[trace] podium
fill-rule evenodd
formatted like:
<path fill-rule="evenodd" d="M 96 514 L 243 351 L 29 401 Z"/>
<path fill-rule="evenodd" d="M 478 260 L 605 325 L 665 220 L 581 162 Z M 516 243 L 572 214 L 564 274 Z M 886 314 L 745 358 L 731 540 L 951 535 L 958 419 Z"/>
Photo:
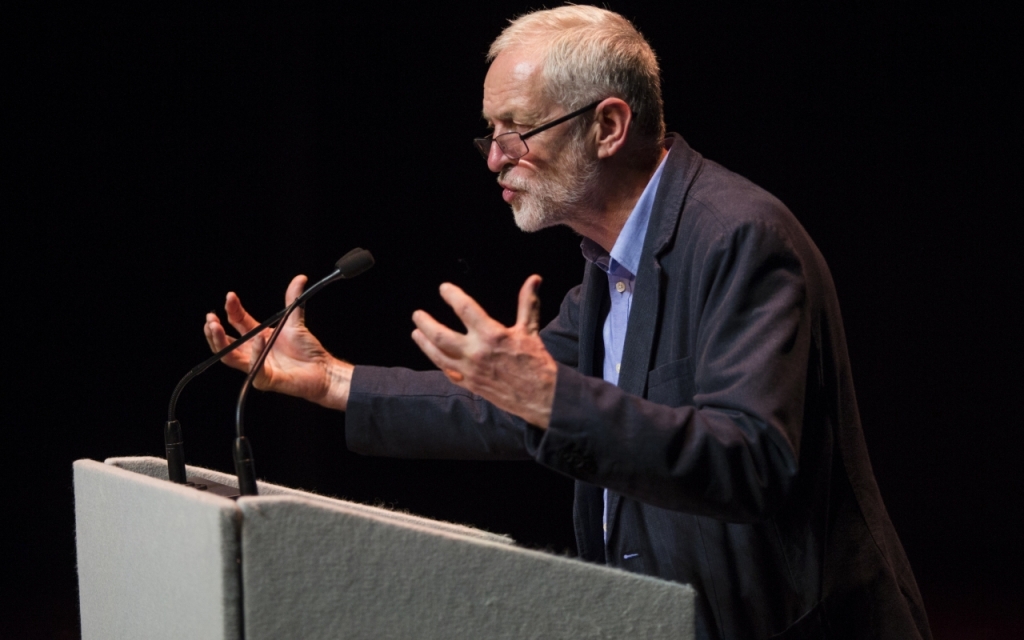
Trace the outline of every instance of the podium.
<path fill-rule="evenodd" d="M 385 638 L 692 638 L 694 633 L 694 591 L 687 586 L 519 547 L 510 538 L 467 527 L 313 494 L 267 483 L 259 483 L 260 495 L 231 499 L 167 481 L 166 461 L 153 456 L 74 462 L 75 513 L 82 634 L 83 639 L 148 638 L 232 639 Z M 189 466 L 188 479 L 238 487 L 234 476 Z"/>

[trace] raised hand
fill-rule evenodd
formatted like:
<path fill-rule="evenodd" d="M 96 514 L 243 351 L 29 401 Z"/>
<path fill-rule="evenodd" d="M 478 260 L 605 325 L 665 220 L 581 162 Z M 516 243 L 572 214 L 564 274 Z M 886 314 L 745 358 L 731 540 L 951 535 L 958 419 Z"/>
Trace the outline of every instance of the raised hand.
<path fill-rule="evenodd" d="M 257 388 L 299 397 L 333 408 L 344 410 L 347 404 L 349 383 L 353 366 L 331 356 L 312 333 L 304 325 L 304 310 L 298 307 L 289 317 L 254 383 Z M 249 343 L 225 356 L 222 361 L 229 366 L 247 372 L 263 349 L 272 330 L 266 329 Z M 237 295 L 229 291 L 225 303 L 227 320 L 233 328 L 242 335 L 260 324 L 243 307 Z M 209 312 L 204 327 L 204 333 L 211 350 L 216 352 L 235 340 L 228 336 L 217 315 Z M 307 281 L 306 276 L 298 275 L 290 282 L 285 295 L 286 305 L 295 300 L 301 293 Z"/>
<path fill-rule="evenodd" d="M 548 426 L 554 397 L 558 366 L 539 337 L 539 299 L 536 292 L 541 282 L 540 275 L 531 275 L 520 289 L 516 324 L 507 328 L 488 316 L 476 302 L 457 286 L 447 283 L 441 285 L 440 293 L 466 327 L 466 334 L 456 333 L 420 309 L 412 315 L 416 328 L 412 334 L 413 339 L 425 354 L 456 384 L 486 399 L 498 407 L 522 418 L 531 424 L 544 428 Z"/>

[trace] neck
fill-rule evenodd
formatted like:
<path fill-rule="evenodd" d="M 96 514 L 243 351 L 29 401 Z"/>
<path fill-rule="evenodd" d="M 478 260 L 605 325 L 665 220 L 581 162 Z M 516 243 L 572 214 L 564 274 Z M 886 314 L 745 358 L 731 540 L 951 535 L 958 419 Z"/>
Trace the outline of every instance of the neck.
<path fill-rule="evenodd" d="M 592 198 L 588 199 L 586 210 L 567 224 L 577 233 L 595 242 L 607 251 L 611 251 L 628 218 L 667 151 L 663 150 L 654 164 L 650 168 L 636 169 L 623 164 L 603 166 L 596 179 L 597 185 Z"/>

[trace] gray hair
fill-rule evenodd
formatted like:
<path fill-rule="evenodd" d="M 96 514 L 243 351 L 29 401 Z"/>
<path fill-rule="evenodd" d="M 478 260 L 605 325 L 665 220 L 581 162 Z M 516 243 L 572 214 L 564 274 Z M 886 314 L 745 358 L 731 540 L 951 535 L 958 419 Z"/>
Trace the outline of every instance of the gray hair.
<path fill-rule="evenodd" d="M 659 67 L 656 56 L 647 41 L 627 19 L 618 14 L 592 6 L 567 5 L 553 9 L 533 12 L 514 19 L 491 45 L 487 57 L 488 63 L 505 50 L 523 45 L 540 45 L 543 49 L 543 73 L 545 95 L 570 112 L 592 102 L 610 97 L 618 97 L 628 103 L 633 113 L 631 128 L 635 136 L 642 138 L 641 146 L 659 149 L 665 134 Z"/>

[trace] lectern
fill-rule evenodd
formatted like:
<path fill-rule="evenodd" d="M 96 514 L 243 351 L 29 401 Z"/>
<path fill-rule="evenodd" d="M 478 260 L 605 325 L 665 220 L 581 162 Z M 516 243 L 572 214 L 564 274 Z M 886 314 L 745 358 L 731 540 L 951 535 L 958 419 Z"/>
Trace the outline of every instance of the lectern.
<path fill-rule="evenodd" d="M 400 638 L 448 639 L 457 638 L 693 638 L 694 592 L 690 587 L 515 546 L 508 537 L 260 482 L 260 495 L 231 499 L 167 481 L 166 461 L 152 456 L 74 462 L 75 509 L 82 632 L 85 640 L 127 638 L 221 639 Z M 188 477 L 237 487 L 233 476 L 190 466 Z"/>

